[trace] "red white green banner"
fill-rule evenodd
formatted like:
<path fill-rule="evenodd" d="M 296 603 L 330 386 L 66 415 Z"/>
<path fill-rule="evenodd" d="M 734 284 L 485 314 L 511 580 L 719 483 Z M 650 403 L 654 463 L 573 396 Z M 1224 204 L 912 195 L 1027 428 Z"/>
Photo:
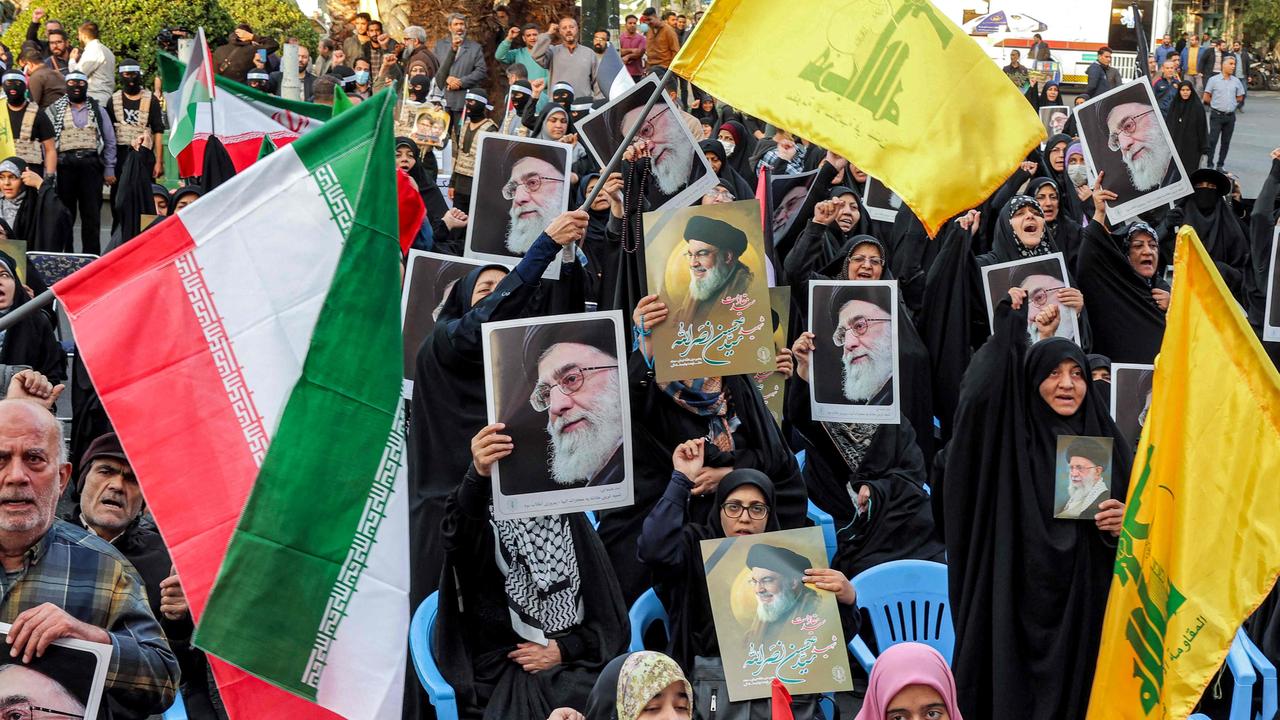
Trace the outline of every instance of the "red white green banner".
<path fill-rule="evenodd" d="M 80 352 L 129 457 L 172 555 L 197 621 L 196 644 L 218 658 L 215 674 L 232 718 L 360 718 L 399 718 L 409 617 L 404 425 L 400 387 L 399 259 L 393 138 L 393 94 L 385 91 L 322 128 L 267 156 L 189 207 L 54 287 L 71 319 Z"/>

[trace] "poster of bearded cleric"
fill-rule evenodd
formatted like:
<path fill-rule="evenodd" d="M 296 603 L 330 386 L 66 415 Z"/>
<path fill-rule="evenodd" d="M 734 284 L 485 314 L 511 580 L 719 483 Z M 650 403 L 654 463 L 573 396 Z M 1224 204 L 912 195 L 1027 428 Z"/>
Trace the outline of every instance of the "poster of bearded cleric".
<path fill-rule="evenodd" d="M 798 217 L 818 173 L 817 169 L 795 174 L 781 174 L 771 176 L 769 187 L 772 216 L 772 235 L 775 242 L 781 241 L 787 234 Z"/>
<path fill-rule="evenodd" d="M 1113 363 L 1111 367 L 1110 396 L 1111 415 L 1119 431 L 1130 446 L 1136 448 L 1149 413 L 1152 400 L 1154 365 L 1143 364 Z"/>
<path fill-rule="evenodd" d="M 790 287 L 769 287 L 771 317 L 775 354 L 791 346 L 787 339 L 790 317 Z M 781 428 L 783 421 L 782 417 L 785 404 L 785 388 L 787 378 L 780 371 L 755 373 L 754 380 L 771 414 Z"/>
<path fill-rule="evenodd" d="M 986 299 L 989 324 L 993 324 L 995 307 L 1007 296 L 1010 288 L 1019 287 L 1027 292 L 1028 307 L 1027 311 L 1029 340 L 1033 343 L 1041 338 L 1042 331 L 1036 327 L 1035 318 L 1052 304 L 1058 308 L 1057 324 L 1053 336 L 1068 338 L 1079 345 L 1080 335 L 1076 305 L 1083 307 L 1080 292 L 1070 287 L 1062 253 L 1051 253 L 1046 255 L 987 266 L 983 268 L 984 295 Z"/>
<path fill-rule="evenodd" d="M 465 241 L 465 256 L 513 266 L 552 221 L 567 209 L 570 195 L 569 169 L 570 165 L 570 147 L 562 143 L 526 138 L 518 138 L 490 133 L 481 133 L 476 158 L 476 172 Z M 552 262 L 542 277 L 549 279 L 559 279 L 560 262 Z"/>
<path fill-rule="evenodd" d="M 1100 510 L 1100 504 L 1111 498 L 1113 437 L 1101 437 L 1059 435 L 1057 439 L 1055 479 L 1054 518 L 1071 520 L 1093 520 Z"/>
<path fill-rule="evenodd" d="M 767 286 L 759 203 L 753 199 L 738 202 L 643 213 L 648 291 L 659 296 L 668 309 L 667 319 L 652 327 L 655 375 L 658 383 L 707 377 L 772 372 L 776 369 L 769 291 Z"/>
<path fill-rule="evenodd" d="M 513 519 L 628 506 L 633 503 L 632 454 L 624 345 L 625 327 L 621 310 L 523 319 L 483 324 L 482 330 L 489 423 L 505 423 L 504 433 L 512 438 L 513 452 L 494 466 L 492 474 L 494 518 Z"/>
<path fill-rule="evenodd" d="M 411 250 L 407 258 L 402 293 L 402 333 L 404 352 L 404 377 L 407 381 L 404 390 L 411 394 L 418 351 L 424 340 L 431 335 L 442 313 L 450 316 L 468 307 L 471 295 L 478 290 L 490 290 L 506 275 L 508 266 L 501 269 L 480 270 L 494 264 L 478 260 L 420 250 Z M 460 297 L 450 299 L 456 284 L 469 276 L 474 271 L 477 275 L 463 288 L 459 288 Z M 446 304 L 453 306 L 446 312 Z"/>
<path fill-rule="evenodd" d="M 67 638 L 53 641 L 40 657 L 34 657 L 27 664 L 5 652 L 0 659 L 0 717 L 38 720 L 42 718 L 97 718 L 111 657 L 112 645 Z M 0 623 L 0 634 L 8 636 L 10 624 Z"/>
<path fill-rule="evenodd" d="M 1188 176 L 1175 149 L 1149 83 L 1140 78 L 1098 96 L 1074 108 L 1091 185 L 1102 172 L 1102 185 L 1117 194 L 1116 200 L 1107 204 L 1107 218 L 1112 224 L 1124 221 L 1141 213 L 1189 194 L 1192 190 Z"/>
<path fill-rule="evenodd" d="M 835 594 L 804 584 L 805 569 L 829 567 L 821 529 L 811 527 L 798 529 L 705 540 L 700 543 L 708 591 L 729 697 L 733 702 L 770 697 L 772 680 L 777 677 L 793 696 L 852 689 L 844 632 Z M 742 514 L 751 513 L 752 505 L 738 507 Z"/>
<path fill-rule="evenodd" d="M 666 94 L 651 110 L 635 138 L 648 144 L 651 152 L 652 174 L 648 181 L 647 199 L 650 210 L 683 207 L 695 201 L 715 185 L 718 179 L 697 143 L 682 120 L 682 113 Z M 656 87 L 658 79 L 652 74 L 624 93 L 614 98 L 575 124 L 581 139 L 600 165 L 605 167 L 621 144 L 627 132 L 640 118 L 640 114 Z"/>
<path fill-rule="evenodd" d="M 827 281 L 811 280 L 809 300 L 810 331 L 815 335 L 809 387 L 813 419 L 819 421 L 895 424 L 900 421 L 900 402 L 898 330 L 898 289 L 895 281 Z"/>

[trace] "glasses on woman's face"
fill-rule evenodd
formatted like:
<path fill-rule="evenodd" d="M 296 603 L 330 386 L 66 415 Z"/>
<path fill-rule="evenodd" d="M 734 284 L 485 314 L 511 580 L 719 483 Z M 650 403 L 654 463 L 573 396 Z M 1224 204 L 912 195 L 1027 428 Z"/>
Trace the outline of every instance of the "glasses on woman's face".
<path fill-rule="evenodd" d="M 1120 133 L 1132 137 L 1137 128 L 1137 120 L 1145 116 L 1154 113 L 1154 108 L 1128 117 L 1121 121 L 1117 130 L 1111 133 L 1108 138 L 1108 148 L 1112 151 L 1120 151 L 1119 137 Z"/>
<path fill-rule="evenodd" d="M 658 118 L 669 110 L 667 107 L 649 117 L 642 126 L 638 134 L 640 138 L 647 140 L 651 139 L 654 135 L 656 131 L 655 123 Z"/>
<path fill-rule="evenodd" d="M 769 508 L 766 504 L 754 503 L 750 505 L 745 505 L 736 501 L 727 501 L 720 506 L 722 510 L 727 517 L 734 519 L 740 518 L 745 510 L 750 518 L 756 520 L 763 520 L 768 516 Z"/>
<path fill-rule="evenodd" d="M 884 262 L 880 256 L 871 256 L 859 254 L 851 257 L 850 262 L 855 265 L 861 265 L 866 264 L 875 267 L 883 266 Z"/>
<path fill-rule="evenodd" d="M 1038 306 L 1044 306 L 1049 300 L 1049 293 L 1058 291 L 1066 288 L 1064 285 L 1059 287 L 1043 288 L 1038 288 L 1030 293 L 1030 297 L 1033 303 Z"/>
<path fill-rule="evenodd" d="M 530 397 L 530 404 L 538 412 L 546 412 L 550 405 L 550 394 L 553 389 L 558 388 L 565 396 L 569 396 L 580 390 L 584 385 L 586 373 L 603 369 L 617 369 L 617 365 L 610 366 L 596 366 L 584 368 L 572 367 L 562 373 L 557 383 L 537 383 Z"/>
<path fill-rule="evenodd" d="M 34 705 L 28 702 L 18 702 L 0 706 L 0 720 L 39 720 L 43 718 L 84 718 L 83 714 L 73 713 L 55 710 Z"/>
<path fill-rule="evenodd" d="M 542 186 L 543 182 L 563 182 L 563 178 L 532 175 L 526 177 L 520 181 L 513 180 L 504 185 L 502 189 L 502 195 L 505 200 L 513 200 L 522 185 L 530 194 L 534 194 L 538 192 Z"/>
<path fill-rule="evenodd" d="M 869 318 L 857 317 L 848 324 L 837 327 L 833 334 L 833 341 L 836 346 L 843 346 L 848 332 L 852 331 L 856 336 L 861 337 L 865 335 L 869 330 L 872 323 L 880 323 L 891 322 L 890 318 Z"/>

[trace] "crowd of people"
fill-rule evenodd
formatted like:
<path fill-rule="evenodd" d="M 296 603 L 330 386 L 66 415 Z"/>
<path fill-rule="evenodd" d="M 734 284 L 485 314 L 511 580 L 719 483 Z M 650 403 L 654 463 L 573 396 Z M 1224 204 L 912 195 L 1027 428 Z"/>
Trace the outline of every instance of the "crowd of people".
<path fill-rule="evenodd" d="M 886 648 L 854 697 L 837 698 L 861 718 L 1084 718 L 1135 447 L 1111 419 L 1110 363 L 1151 363 L 1158 352 L 1172 291 L 1168 276 L 1177 228 L 1193 226 L 1255 329 L 1262 328 L 1280 183 L 1280 148 L 1254 199 L 1222 170 L 1245 91 L 1240 46 L 1160 43 L 1149 78 L 1194 189 L 1191 195 L 1118 225 L 1107 221 L 1107 177 L 1089 181 L 1074 119 L 1013 168 L 1002 188 L 930 237 L 905 204 L 891 221 L 872 219 L 864 195 L 868 177 L 849 158 L 735 109 L 680 80 L 663 87 L 715 174 L 716 183 L 694 206 L 754 199 L 758 177 L 816 172 L 811 187 L 796 196 L 793 222 L 774 225 L 768 262 L 790 294 L 786 339 L 774 360 L 785 381 L 785 406 L 777 420 L 749 374 L 659 383 L 653 368 L 653 327 L 672 321 L 659 295 L 644 290 L 642 213 L 655 208 L 643 188 L 661 185 L 656 148 L 643 132 L 608 176 L 580 143 L 576 124 L 608 99 L 597 70 L 612 47 L 633 79 L 663 73 L 702 17 L 650 8 L 614 29 L 582 28 L 576 15 L 538 25 L 500 5 L 489 18 L 450 15 L 440 39 L 413 25 L 393 39 L 378 19 L 360 12 L 297 57 L 302 100 L 332 105 L 336 87 L 355 102 L 389 87 L 405 102 L 437 103 L 448 115 L 449 168 L 415 137 L 396 137 L 396 165 L 415 183 L 427 212 L 414 247 L 462 255 L 480 133 L 538 138 L 573 146 L 571 209 L 539 221 L 514 266 L 480 265 L 452 285 L 415 357 L 409 419 L 411 604 L 439 592 L 435 653 L 465 718 L 711 718 L 694 689 L 723 672 L 699 542 L 805 527 L 810 503 L 833 518 L 836 536 L 829 568 L 807 568 L 795 583 L 836 598 L 845 636 L 868 635 L 851 578 L 870 567 L 907 558 L 947 563 L 956 643 L 951 659 L 913 642 Z M 190 644 L 193 626 L 182 588 L 123 450 L 79 361 L 68 370 L 55 311 L 45 309 L 0 332 L 8 395 L 0 404 L 0 547 L 5 569 L 1 615 L 13 654 L 29 659 L 60 637 L 112 644 L 106 695 L 110 717 L 141 718 L 164 710 L 180 689 L 193 719 L 222 716 L 206 658 Z M 220 180 L 213 165 L 172 192 L 163 185 L 164 96 L 145 87 L 142 63 L 114 55 L 92 21 L 69 31 L 37 8 L 24 44 L 1 78 L 17 155 L 0 161 L 0 232 L 36 251 L 101 254 L 205 196 Z M 505 426 L 488 422 L 481 326 L 500 320 L 578 313 L 621 309 L 630 327 L 627 358 L 582 346 L 540 401 L 553 414 L 593 412 L 588 382 L 617 382 L 629 393 L 635 503 L 625 508 L 518 520 L 494 519 L 491 473 L 515 448 Z M 887 313 L 895 309 L 902 411 L 889 424 L 815 420 L 808 385 L 818 342 L 808 316 L 808 285 L 826 280 L 896 281 L 898 307 L 838 314 L 836 338 L 847 358 L 888 346 Z M 212 54 L 216 72 L 261 92 L 281 95 L 286 84 L 281 42 L 241 23 Z M 1065 435 L 1110 439 L 1110 453 L 1080 449 L 1078 459 L 1113 468 L 1112 497 L 1081 496 L 1066 503 L 1084 522 L 1054 517 L 1056 440 Z M 1056 288 L 1016 283 L 986 314 L 981 268 L 1061 252 L 1069 276 Z M 668 615 L 666 638 L 648 638 L 659 652 L 629 652 L 628 607 L 652 587 Z M 46 289 L 38 271 L 0 252 L 0 316 Z M 1274 595 L 1246 625 L 1263 652 L 1280 662 L 1280 608 Z M 716 278 L 737 272 L 741 247 L 700 243 L 689 261 Z M 1080 102 L 1120 84 L 1103 47 Z M 1067 104 L 1060 84 L 1026 82 L 1032 106 Z M 431 717 L 432 710 L 410 671 L 404 717 Z M 70 439 L 50 412 L 68 384 L 72 389 Z M 766 717 L 768 701 L 730 702 L 734 717 Z M 501 190 L 509 200 L 538 192 L 537 181 L 523 180 Z M 103 187 L 110 188 L 111 230 L 104 244 L 100 223 Z M 815 696 L 796 697 L 795 717 L 817 717 Z M 585 477 L 618 471 L 621 455 L 607 455 Z M 1029 56 L 1044 61 L 1052 50 L 1038 38 Z M 1023 82 L 1017 57 L 1005 73 Z M 560 279 L 542 279 L 554 262 Z"/>

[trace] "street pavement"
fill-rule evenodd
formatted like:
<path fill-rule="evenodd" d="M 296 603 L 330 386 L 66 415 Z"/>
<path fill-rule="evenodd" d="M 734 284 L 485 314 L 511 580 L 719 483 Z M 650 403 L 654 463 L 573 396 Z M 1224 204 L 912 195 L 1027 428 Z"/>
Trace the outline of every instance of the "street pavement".
<path fill-rule="evenodd" d="M 1274 91 L 1263 92 L 1256 91 L 1250 93 L 1246 99 L 1244 112 L 1238 115 L 1235 129 L 1225 164 L 1227 170 L 1239 177 L 1243 196 L 1247 198 L 1255 197 L 1271 166 L 1270 152 L 1280 146 L 1280 92 Z"/>

